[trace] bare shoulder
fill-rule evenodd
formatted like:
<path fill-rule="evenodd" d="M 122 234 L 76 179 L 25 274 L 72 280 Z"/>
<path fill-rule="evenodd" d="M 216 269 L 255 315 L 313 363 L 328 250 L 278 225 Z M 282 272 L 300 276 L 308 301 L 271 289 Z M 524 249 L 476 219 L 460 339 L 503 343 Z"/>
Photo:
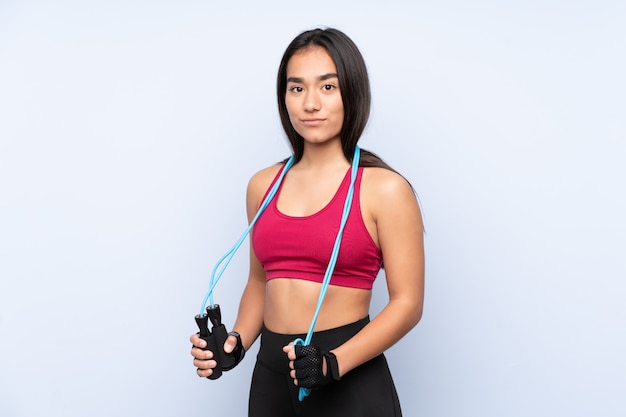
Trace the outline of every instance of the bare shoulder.
<path fill-rule="evenodd" d="M 363 214 L 369 217 L 379 227 L 384 224 L 395 224 L 401 219 L 413 219 L 416 226 L 421 227 L 421 213 L 417 199 L 413 189 L 409 183 L 404 177 L 397 173 L 388 169 L 373 167 L 369 167 L 364 169 L 361 187 L 361 203 Z"/>
<path fill-rule="evenodd" d="M 263 169 L 254 174 L 249 180 L 247 190 L 247 196 L 248 204 L 258 207 L 264 195 L 281 168 L 285 165 L 281 163 L 278 163 Z"/>
<path fill-rule="evenodd" d="M 416 197 L 412 188 L 406 179 L 396 172 L 383 168 L 369 167 L 364 169 L 361 190 L 369 198 L 389 203 L 399 203 L 405 200 L 416 201 Z"/>
<path fill-rule="evenodd" d="M 396 172 L 383 168 L 366 168 L 363 173 L 361 188 L 361 211 L 366 222 L 375 225 L 369 228 L 381 248 L 386 267 L 388 284 L 393 277 L 402 276 L 422 270 L 423 254 L 423 235 L 424 229 L 422 216 L 417 197 L 413 189 L 406 179 Z"/>

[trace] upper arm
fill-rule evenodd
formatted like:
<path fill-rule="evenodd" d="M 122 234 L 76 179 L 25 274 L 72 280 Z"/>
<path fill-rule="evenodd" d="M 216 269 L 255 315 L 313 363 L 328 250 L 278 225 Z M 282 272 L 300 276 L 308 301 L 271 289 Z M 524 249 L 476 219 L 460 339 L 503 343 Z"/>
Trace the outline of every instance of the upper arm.
<path fill-rule="evenodd" d="M 380 168 L 370 170 L 367 180 L 367 191 L 369 212 L 375 222 L 377 238 L 382 253 L 390 300 L 409 302 L 418 320 L 422 313 L 424 290 L 424 271 L 425 267 L 424 256 L 423 223 L 419 205 L 413 190 L 407 181 L 398 174 L 392 171 Z"/>

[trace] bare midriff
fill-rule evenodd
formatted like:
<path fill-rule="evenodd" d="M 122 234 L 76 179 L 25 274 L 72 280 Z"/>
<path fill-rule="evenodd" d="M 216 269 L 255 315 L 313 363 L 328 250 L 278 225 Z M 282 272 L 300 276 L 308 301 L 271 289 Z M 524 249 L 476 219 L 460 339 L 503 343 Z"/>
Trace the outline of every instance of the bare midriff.
<path fill-rule="evenodd" d="M 264 312 L 264 324 L 271 331 L 284 334 L 296 334 L 307 333 L 317 306 L 321 285 L 322 284 L 306 280 L 283 278 L 276 278 L 266 282 L 266 294 Z M 326 330 L 358 321 L 368 315 L 371 296 L 371 290 L 329 285 L 315 327 L 315 331 Z"/>

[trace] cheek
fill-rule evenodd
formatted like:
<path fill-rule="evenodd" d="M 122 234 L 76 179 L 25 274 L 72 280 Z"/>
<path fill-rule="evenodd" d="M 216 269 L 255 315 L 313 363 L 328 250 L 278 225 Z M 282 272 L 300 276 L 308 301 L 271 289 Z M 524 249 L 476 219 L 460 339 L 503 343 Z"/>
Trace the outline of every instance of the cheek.
<path fill-rule="evenodd" d="M 334 103 L 333 110 L 333 112 L 338 123 L 343 124 L 344 116 L 344 109 L 343 104 L 341 98 Z"/>
<path fill-rule="evenodd" d="M 289 118 L 292 122 L 293 123 L 294 118 L 296 114 L 293 110 L 294 110 L 294 105 L 293 101 L 288 98 L 286 98 L 285 103 L 285 105 Z"/>
<path fill-rule="evenodd" d="M 287 96 L 285 100 L 285 105 L 291 126 L 301 137 L 305 133 L 299 128 L 298 119 L 299 121 L 298 115 L 297 106 L 293 99 L 291 101 Z"/>

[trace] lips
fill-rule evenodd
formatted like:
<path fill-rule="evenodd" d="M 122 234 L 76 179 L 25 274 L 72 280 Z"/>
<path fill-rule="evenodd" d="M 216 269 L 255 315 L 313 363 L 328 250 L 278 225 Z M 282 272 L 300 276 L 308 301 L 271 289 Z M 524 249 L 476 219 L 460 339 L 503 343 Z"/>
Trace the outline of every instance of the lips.
<path fill-rule="evenodd" d="M 311 127 L 315 127 L 321 125 L 325 120 L 326 119 L 313 118 L 311 119 L 301 119 L 301 123 L 306 126 Z"/>

